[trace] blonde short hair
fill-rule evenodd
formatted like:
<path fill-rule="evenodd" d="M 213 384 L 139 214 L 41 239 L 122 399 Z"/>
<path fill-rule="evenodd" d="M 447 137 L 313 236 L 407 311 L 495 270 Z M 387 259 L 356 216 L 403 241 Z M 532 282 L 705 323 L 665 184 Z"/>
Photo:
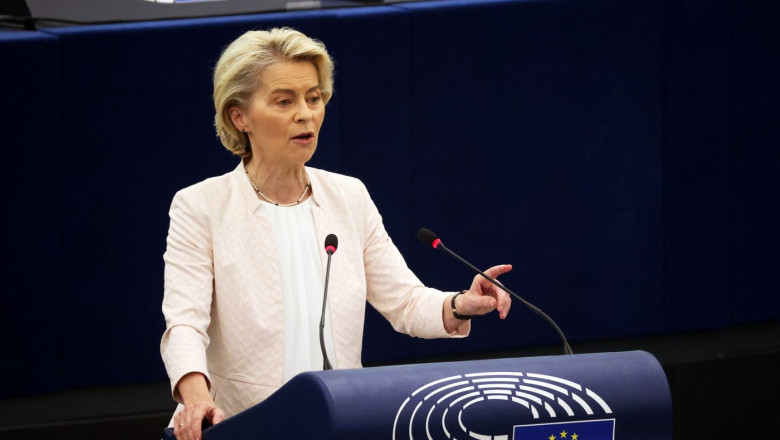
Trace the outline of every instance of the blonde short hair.
<path fill-rule="evenodd" d="M 214 70 L 214 87 L 213 98 L 216 112 L 215 123 L 217 133 L 226 149 L 243 158 L 251 157 L 252 152 L 247 137 L 235 127 L 229 113 L 229 109 L 234 106 L 244 109 L 248 109 L 253 94 L 258 88 L 259 75 L 270 66 L 280 61 L 308 61 L 314 65 L 318 73 L 323 102 L 327 103 L 333 94 L 333 62 L 323 43 L 308 37 L 299 31 L 289 28 L 274 28 L 268 31 L 247 31 L 224 49 Z"/>

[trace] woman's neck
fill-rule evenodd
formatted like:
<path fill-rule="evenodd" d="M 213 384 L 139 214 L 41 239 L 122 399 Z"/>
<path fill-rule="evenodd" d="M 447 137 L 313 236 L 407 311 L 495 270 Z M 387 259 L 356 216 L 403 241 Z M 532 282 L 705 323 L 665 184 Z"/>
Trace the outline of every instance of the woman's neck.
<path fill-rule="evenodd" d="M 249 162 L 245 162 L 245 169 L 249 178 L 259 192 L 260 198 L 270 202 L 286 205 L 304 201 L 309 195 L 310 191 L 304 194 L 309 182 L 304 166 L 284 166 L 274 165 L 254 156 Z"/>

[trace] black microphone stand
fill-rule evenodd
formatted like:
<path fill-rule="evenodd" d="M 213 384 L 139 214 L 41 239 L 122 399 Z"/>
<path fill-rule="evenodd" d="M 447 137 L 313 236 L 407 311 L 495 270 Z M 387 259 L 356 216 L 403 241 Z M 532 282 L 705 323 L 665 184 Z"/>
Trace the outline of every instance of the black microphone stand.
<path fill-rule="evenodd" d="M 332 366 L 328 358 L 324 338 L 325 317 L 327 301 L 327 295 L 329 280 L 329 275 L 331 264 L 331 258 L 336 249 L 337 241 L 335 235 L 330 234 L 326 239 L 327 266 L 324 287 L 324 291 L 321 318 L 319 326 L 319 336 L 321 349 L 323 357 L 323 370 L 332 370 Z"/>
<path fill-rule="evenodd" d="M 430 237 L 426 236 L 425 238 L 421 237 L 422 233 L 418 233 L 418 238 L 426 244 L 430 244 L 436 249 L 441 249 L 482 276 L 490 282 L 508 293 L 527 307 L 532 311 L 544 319 L 553 326 L 563 342 L 564 354 L 574 354 L 564 334 L 557 324 L 546 314 L 540 309 L 524 299 L 509 289 L 501 283 L 489 276 L 479 269 L 446 247 L 441 240 L 436 237 L 430 230 L 426 230 Z M 432 243 L 428 243 L 426 238 L 431 238 Z"/>

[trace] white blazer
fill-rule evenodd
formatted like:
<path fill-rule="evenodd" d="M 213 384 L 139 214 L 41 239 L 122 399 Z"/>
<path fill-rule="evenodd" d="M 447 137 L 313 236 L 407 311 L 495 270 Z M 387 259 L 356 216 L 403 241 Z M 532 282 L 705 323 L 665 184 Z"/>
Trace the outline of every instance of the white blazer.
<path fill-rule="evenodd" d="M 230 416 L 264 400 L 283 384 L 284 349 L 284 310 L 276 245 L 269 221 L 260 208 L 261 204 L 246 178 L 242 164 L 223 176 L 208 179 L 178 192 L 172 201 L 165 264 L 165 282 L 163 308 L 167 327 L 161 341 L 161 353 L 170 379 L 174 400 L 181 401 L 175 386 L 185 374 L 198 371 L 205 375 L 216 404 Z M 442 304 L 448 293 L 425 287 L 411 271 L 385 231 L 381 218 L 364 185 L 357 179 L 307 167 L 312 186 L 312 213 L 318 241 L 323 243 L 329 233 L 337 234 L 339 241 L 338 251 L 332 259 L 328 295 L 328 303 L 335 353 L 328 354 L 335 368 L 360 368 L 365 305 L 367 301 L 389 320 L 397 331 L 424 338 L 466 336 L 471 328 L 467 320 L 451 335 L 444 330 L 442 319 Z M 324 273 L 328 256 L 322 251 L 322 269 Z"/>

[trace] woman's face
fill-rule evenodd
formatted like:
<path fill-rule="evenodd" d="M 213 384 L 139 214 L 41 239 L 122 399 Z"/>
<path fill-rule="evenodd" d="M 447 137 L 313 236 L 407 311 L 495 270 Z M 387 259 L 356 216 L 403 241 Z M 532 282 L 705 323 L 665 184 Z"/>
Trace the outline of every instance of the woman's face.
<path fill-rule="evenodd" d="M 322 99 L 317 71 L 313 63 L 302 61 L 280 61 L 262 72 L 259 79 L 260 86 L 253 95 L 248 109 L 242 111 L 236 107 L 231 108 L 230 113 L 234 123 L 238 129 L 247 131 L 251 144 L 253 156 L 262 158 L 263 162 L 280 166 L 302 166 L 311 159 L 316 149 L 319 132 L 324 119 L 325 105 Z"/>

